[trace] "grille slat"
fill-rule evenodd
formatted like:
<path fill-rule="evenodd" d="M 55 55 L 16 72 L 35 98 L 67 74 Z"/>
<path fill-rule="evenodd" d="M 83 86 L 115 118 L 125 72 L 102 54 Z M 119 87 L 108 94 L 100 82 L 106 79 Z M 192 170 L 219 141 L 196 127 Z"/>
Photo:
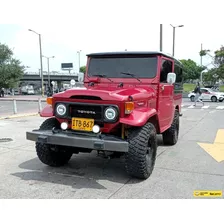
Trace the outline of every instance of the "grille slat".
<path fill-rule="evenodd" d="M 102 106 L 98 105 L 81 105 L 77 104 L 75 105 L 70 105 L 70 111 L 71 117 L 86 118 L 91 118 L 97 121 L 102 121 L 103 117 L 102 111 Z"/>

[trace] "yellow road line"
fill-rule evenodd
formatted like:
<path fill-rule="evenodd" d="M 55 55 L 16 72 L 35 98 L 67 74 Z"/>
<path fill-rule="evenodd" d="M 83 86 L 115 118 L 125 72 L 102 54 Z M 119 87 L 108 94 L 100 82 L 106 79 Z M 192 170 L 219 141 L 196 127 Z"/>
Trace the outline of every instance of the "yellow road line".
<path fill-rule="evenodd" d="M 20 118 L 32 116 L 36 116 L 40 114 L 38 113 L 29 113 L 27 114 L 23 114 L 13 115 L 5 117 L 0 117 L 0 120 L 11 119 L 16 118 Z"/>

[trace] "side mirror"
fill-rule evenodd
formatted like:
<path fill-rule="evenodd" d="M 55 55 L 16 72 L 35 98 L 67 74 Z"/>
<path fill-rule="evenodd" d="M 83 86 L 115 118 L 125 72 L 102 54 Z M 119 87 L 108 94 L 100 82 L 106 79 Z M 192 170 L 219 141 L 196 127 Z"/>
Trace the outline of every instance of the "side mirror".
<path fill-rule="evenodd" d="M 176 81 L 176 74 L 174 73 L 168 73 L 167 78 L 167 83 L 171 84 L 171 85 L 175 83 Z"/>
<path fill-rule="evenodd" d="M 84 73 L 79 73 L 78 76 L 78 82 L 80 82 L 80 83 L 84 81 Z"/>

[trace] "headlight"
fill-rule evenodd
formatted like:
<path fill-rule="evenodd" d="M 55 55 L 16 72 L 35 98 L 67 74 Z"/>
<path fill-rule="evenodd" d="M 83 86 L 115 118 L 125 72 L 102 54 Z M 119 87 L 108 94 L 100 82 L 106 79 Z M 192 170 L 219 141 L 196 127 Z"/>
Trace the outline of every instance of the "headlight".
<path fill-rule="evenodd" d="M 116 119 L 118 115 L 118 113 L 116 109 L 111 107 L 110 107 L 106 109 L 105 112 L 105 118 L 110 121 L 112 121 Z"/>
<path fill-rule="evenodd" d="M 56 110 L 57 114 L 61 116 L 64 116 L 66 113 L 66 106 L 62 104 L 58 104 L 60 105 L 57 105 Z"/>

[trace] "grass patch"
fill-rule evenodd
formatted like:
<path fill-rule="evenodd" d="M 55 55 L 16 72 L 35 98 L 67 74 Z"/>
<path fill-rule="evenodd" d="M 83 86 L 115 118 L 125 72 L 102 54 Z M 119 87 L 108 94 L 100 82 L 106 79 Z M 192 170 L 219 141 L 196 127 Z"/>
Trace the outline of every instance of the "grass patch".
<path fill-rule="evenodd" d="M 224 92 L 224 86 L 220 86 L 220 92 Z"/>
<path fill-rule="evenodd" d="M 184 92 L 188 92 L 187 93 L 194 90 L 195 88 L 195 84 L 184 83 L 186 84 L 183 85 L 184 91 Z"/>

